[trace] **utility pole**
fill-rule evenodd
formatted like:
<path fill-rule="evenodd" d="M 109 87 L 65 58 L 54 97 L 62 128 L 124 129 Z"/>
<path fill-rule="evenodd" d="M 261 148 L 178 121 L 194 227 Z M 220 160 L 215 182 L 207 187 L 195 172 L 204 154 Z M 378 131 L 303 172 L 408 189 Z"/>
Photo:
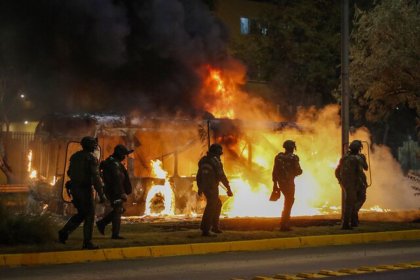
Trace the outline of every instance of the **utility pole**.
<path fill-rule="evenodd" d="M 343 157 L 346 152 L 349 141 L 349 0 L 341 0 L 341 88 L 341 124 L 342 128 L 341 139 L 341 153 Z M 341 212 L 343 218 L 343 213 L 345 205 L 344 200 L 344 194 L 342 191 L 342 203 Z"/>
<path fill-rule="evenodd" d="M 207 122 L 207 138 L 208 150 L 210 149 L 211 141 L 210 136 L 211 138 L 210 132 L 211 134 L 210 129 L 210 119 L 208 119 Z"/>

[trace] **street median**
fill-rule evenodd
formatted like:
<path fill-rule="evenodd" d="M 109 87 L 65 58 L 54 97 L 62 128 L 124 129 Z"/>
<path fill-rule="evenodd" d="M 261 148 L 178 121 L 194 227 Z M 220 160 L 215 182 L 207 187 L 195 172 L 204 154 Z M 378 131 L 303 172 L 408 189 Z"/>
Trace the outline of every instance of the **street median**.
<path fill-rule="evenodd" d="M 408 240 L 420 240 L 420 230 L 405 230 L 403 231 L 396 231 L 348 234 L 313 236 L 290 237 L 254 240 L 221 242 L 183 244 L 150 246 L 115 248 L 109 248 L 93 250 L 80 250 L 53 252 L 6 254 L 0 254 L 0 267 L 28 266 L 39 265 L 64 264 L 128 259 L 172 256 L 204 254 L 237 251 L 252 251 L 314 247 L 340 245 L 361 244 L 380 242 L 386 242 Z"/>

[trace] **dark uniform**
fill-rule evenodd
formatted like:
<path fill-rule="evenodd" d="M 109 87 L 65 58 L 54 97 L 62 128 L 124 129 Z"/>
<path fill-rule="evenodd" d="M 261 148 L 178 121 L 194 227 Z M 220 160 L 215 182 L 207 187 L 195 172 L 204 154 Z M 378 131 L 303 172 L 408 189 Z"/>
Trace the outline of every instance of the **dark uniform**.
<path fill-rule="evenodd" d="M 285 152 L 281 152 L 275 157 L 273 170 L 272 174 L 273 186 L 273 192 L 281 192 L 284 196 L 284 204 L 281 219 L 281 225 L 280 230 L 285 231 L 290 230 L 290 216 L 292 207 L 294 203 L 295 185 L 294 180 L 296 176 L 302 174 L 302 170 L 299 163 L 299 157 L 293 153 L 296 148 L 295 142 L 291 140 L 286 140 L 283 145 Z"/>
<path fill-rule="evenodd" d="M 228 197 L 233 195 L 227 178 L 224 172 L 222 163 L 220 157 L 223 154 L 221 145 L 217 144 L 212 144 L 207 155 L 201 158 L 198 164 L 199 169 L 197 173 L 197 183 L 199 196 L 204 192 L 207 202 L 203 215 L 200 228 L 203 236 L 211 236 L 210 230 L 215 233 L 222 233 L 219 227 L 219 221 L 222 205 L 219 195 L 219 184 L 221 181 L 226 188 Z"/>
<path fill-rule="evenodd" d="M 103 235 L 107 224 L 112 223 L 112 239 L 124 239 L 119 235 L 121 222 L 121 214 L 125 211 L 123 204 L 127 199 L 127 195 L 132 194 L 132 188 L 127 171 L 124 165 L 121 163 L 124 159 L 126 155 L 130 154 L 134 150 L 128 150 L 124 145 L 117 145 L 114 149 L 114 153 L 104 161 L 101 163 L 100 168 L 105 185 L 104 190 L 107 198 L 110 202 L 112 209 L 104 218 L 96 223 L 98 229 Z"/>
<path fill-rule="evenodd" d="M 359 221 L 358 218 L 358 212 L 362 206 L 366 199 L 366 193 L 367 183 L 366 176 L 362 170 L 368 168 L 365 157 L 359 153 L 362 147 L 362 143 L 358 140 L 354 140 L 349 146 L 349 152 L 341 158 L 338 166 L 335 171 L 335 175 L 339 182 L 344 194 L 344 199 L 342 229 L 352 229 L 352 227 L 358 226 Z"/>
<path fill-rule="evenodd" d="M 366 200 L 366 193 L 368 185 L 367 180 L 366 174 L 362 171 L 361 186 L 358 190 L 356 196 L 355 211 L 352 219 L 353 223 L 352 227 L 353 226 L 358 226 L 359 222 L 358 212 L 359 214 L 359 212 Z M 362 166 L 363 170 L 367 171 L 368 169 L 368 165 L 366 159 L 366 158 L 363 154 L 359 154 L 358 156 Z"/>
<path fill-rule="evenodd" d="M 71 180 L 69 184 L 66 185 L 72 197 L 72 202 L 77 210 L 77 214 L 73 215 L 59 232 L 59 240 L 61 243 L 65 243 L 70 233 L 73 232 L 84 220 L 83 231 L 83 235 L 84 239 L 83 244 L 83 249 L 95 249 L 99 247 L 91 243 L 95 212 L 95 207 L 94 198 L 92 190 L 92 185 L 93 185 L 100 198 L 100 203 L 104 202 L 103 184 L 99 174 L 99 164 L 97 158 L 92 154 L 97 147 L 97 140 L 92 137 L 84 137 L 81 142 L 83 150 L 77 152 L 71 156 L 69 168 L 67 174 Z"/>

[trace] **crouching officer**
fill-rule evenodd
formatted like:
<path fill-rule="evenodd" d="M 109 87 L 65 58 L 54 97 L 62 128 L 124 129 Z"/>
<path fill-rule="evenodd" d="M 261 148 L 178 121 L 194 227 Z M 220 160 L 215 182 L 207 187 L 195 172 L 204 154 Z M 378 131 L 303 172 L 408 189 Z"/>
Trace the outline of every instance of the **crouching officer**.
<path fill-rule="evenodd" d="M 214 236 L 214 234 L 210 233 L 210 229 L 214 233 L 222 233 L 219 227 L 219 221 L 222 205 L 219 195 L 219 184 L 221 181 L 226 188 L 228 196 L 233 196 L 228 180 L 224 172 L 223 166 L 220 157 L 223 153 L 221 144 L 212 144 L 209 149 L 206 156 L 201 158 L 198 164 L 199 169 L 198 170 L 196 180 L 197 178 L 198 194 L 201 196 L 204 192 L 207 202 L 202 218 L 200 228 L 202 232 L 202 236 Z"/>
<path fill-rule="evenodd" d="M 86 136 L 81 141 L 82 150 L 75 153 L 71 156 L 69 168 L 67 174 L 71 180 L 67 187 L 71 195 L 73 204 L 77 210 L 77 214 L 73 215 L 60 231 L 58 233 L 59 241 L 64 244 L 68 238 L 70 233 L 74 231 L 83 221 L 83 249 L 96 249 L 99 247 L 92 243 L 92 235 L 95 213 L 95 207 L 94 198 L 92 190 L 92 184 L 98 194 L 101 204 L 106 200 L 103 191 L 103 184 L 99 174 L 99 165 L 98 160 L 93 154 L 98 145 L 96 138 Z"/>
<path fill-rule="evenodd" d="M 125 239 L 119 235 L 121 222 L 121 216 L 125 210 L 122 204 L 127 201 L 127 195 L 132 194 L 132 188 L 126 168 L 122 163 L 126 156 L 133 152 L 133 150 L 129 150 L 123 145 L 120 144 L 115 146 L 113 154 L 100 164 L 100 168 L 105 185 L 105 193 L 111 204 L 112 210 L 102 219 L 96 223 L 98 230 L 104 236 L 106 224 L 112 223 L 112 239 Z"/>
<path fill-rule="evenodd" d="M 350 143 L 348 153 L 342 157 L 335 171 L 335 175 L 339 182 L 344 194 L 344 199 L 342 223 L 342 229 L 346 230 L 351 229 L 358 224 L 358 207 L 361 206 L 366 199 L 366 177 L 363 171 L 364 167 L 368 167 L 363 162 L 362 158 L 359 154 L 363 144 L 359 140 L 355 140 Z"/>
<path fill-rule="evenodd" d="M 281 192 L 284 197 L 284 204 L 282 213 L 281 220 L 280 231 L 287 231 L 291 230 L 290 225 L 290 220 L 291 210 L 294 203 L 295 187 L 294 181 L 295 177 L 302 174 L 302 170 L 299 163 L 299 157 L 293 153 L 296 149 L 296 145 L 294 141 L 290 140 L 286 140 L 283 144 L 283 148 L 285 149 L 285 152 L 281 152 L 275 156 L 274 164 L 272 173 L 273 187 L 273 193 L 277 193 L 279 198 Z"/>

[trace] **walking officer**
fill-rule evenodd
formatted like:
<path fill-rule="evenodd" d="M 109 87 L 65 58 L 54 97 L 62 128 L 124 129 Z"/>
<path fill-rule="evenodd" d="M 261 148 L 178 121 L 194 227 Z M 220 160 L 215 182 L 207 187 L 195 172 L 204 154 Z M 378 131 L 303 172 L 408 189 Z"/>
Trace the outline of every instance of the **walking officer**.
<path fill-rule="evenodd" d="M 82 138 L 81 143 L 82 149 L 71 156 L 69 168 L 67 174 L 71 180 L 65 185 L 72 198 L 72 202 L 77 210 L 77 214 L 73 215 L 58 233 L 59 241 L 64 244 L 68 238 L 70 233 L 74 231 L 83 221 L 83 249 L 97 249 L 98 247 L 91 242 L 95 215 L 95 206 L 94 197 L 92 189 L 92 184 L 98 194 L 101 204 L 106 200 L 103 191 L 103 184 L 99 174 L 99 167 L 98 160 L 93 154 L 98 145 L 96 138 L 87 136 Z"/>
<path fill-rule="evenodd" d="M 221 181 L 227 190 L 227 196 L 233 196 L 229 183 L 224 171 L 222 163 L 220 158 L 223 153 L 222 145 L 218 144 L 212 144 L 209 149 L 209 150 L 205 156 L 201 158 L 198 164 L 199 170 L 198 168 L 197 176 L 198 194 L 201 196 L 204 192 L 207 202 L 203 215 L 200 227 L 203 236 L 215 236 L 210 231 L 214 233 L 222 233 L 219 227 L 219 221 L 222 205 L 219 195 L 219 184 Z"/>
<path fill-rule="evenodd" d="M 283 144 L 283 148 L 285 149 L 285 152 L 281 152 L 277 154 L 274 161 L 274 165 L 272 173 L 273 187 L 273 193 L 283 194 L 284 198 L 284 204 L 281 219 L 280 231 L 287 231 L 291 230 L 290 225 L 290 216 L 292 207 L 294 203 L 295 185 L 294 181 L 295 177 L 302 174 L 302 170 L 299 163 L 299 157 L 293 153 L 296 149 L 296 145 L 294 141 L 290 140 L 286 140 Z"/>
<path fill-rule="evenodd" d="M 115 146 L 113 154 L 100 164 L 100 168 L 105 185 L 104 189 L 107 197 L 110 202 L 112 209 L 105 217 L 96 223 L 98 230 L 104 236 L 106 224 L 112 223 L 112 239 L 125 239 L 119 235 L 121 223 L 121 216 L 125 210 L 122 204 L 127 201 L 127 195 L 132 194 L 132 185 L 131 185 L 127 170 L 122 163 L 126 156 L 133 152 L 133 150 L 129 150 L 123 145 L 120 144 Z"/>

